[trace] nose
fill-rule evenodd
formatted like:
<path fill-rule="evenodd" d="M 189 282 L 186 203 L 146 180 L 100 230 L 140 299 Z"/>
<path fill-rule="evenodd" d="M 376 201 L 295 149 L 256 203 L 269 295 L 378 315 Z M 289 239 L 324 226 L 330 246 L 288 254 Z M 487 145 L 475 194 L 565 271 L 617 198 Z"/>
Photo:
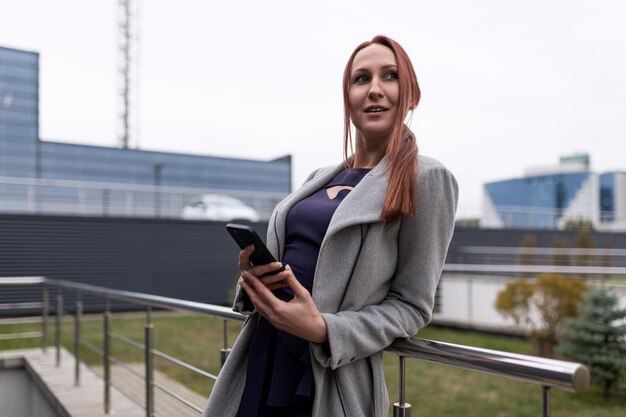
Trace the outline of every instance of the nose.
<path fill-rule="evenodd" d="M 369 99 L 382 98 L 384 95 L 383 91 L 377 80 L 373 80 L 370 84 L 370 88 L 368 94 Z"/>

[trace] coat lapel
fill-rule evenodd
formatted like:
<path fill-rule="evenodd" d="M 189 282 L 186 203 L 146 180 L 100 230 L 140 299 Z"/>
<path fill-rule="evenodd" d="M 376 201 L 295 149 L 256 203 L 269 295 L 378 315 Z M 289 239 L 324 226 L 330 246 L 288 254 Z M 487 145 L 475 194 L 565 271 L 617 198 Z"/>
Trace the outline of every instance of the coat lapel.
<path fill-rule="evenodd" d="M 389 178 L 389 172 L 384 172 L 387 165 L 387 159 L 385 156 L 359 183 L 345 198 L 338 207 L 332 218 L 324 239 L 325 241 L 338 231 L 351 225 L 377 222 L 383 220 L 380 216 L 386 196 Z"/>

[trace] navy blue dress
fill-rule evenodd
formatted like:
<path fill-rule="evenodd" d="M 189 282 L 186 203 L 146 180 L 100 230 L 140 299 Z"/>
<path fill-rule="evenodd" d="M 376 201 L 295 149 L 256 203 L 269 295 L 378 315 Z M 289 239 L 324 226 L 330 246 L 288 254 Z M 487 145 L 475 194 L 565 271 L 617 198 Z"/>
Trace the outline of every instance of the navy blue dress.
<path fill-rule="evenodd" d="M 275 328 L 264 318 L 260 317 L 250 344 L 245 387 L 236 417 L 311 417 L 314 394 L 314 383 L 310 359 L 309 342 Z M 335 196 L 332 187 L 339 186 L 355 187 L 370 169 L 351 169 L 342 171 L 321 189 L 291 207 L 286 220 L 286 245 L 282 262 L 289 265 L 300 282 L 307 290 L 312 291 L 314 274 L 320 247 L 333 214 L 341 202 L 350 192 L 350 188 L 340 190 Z M 286 302 L 294 297 L 289 288 L 274 290 L 275 295 Z"/>

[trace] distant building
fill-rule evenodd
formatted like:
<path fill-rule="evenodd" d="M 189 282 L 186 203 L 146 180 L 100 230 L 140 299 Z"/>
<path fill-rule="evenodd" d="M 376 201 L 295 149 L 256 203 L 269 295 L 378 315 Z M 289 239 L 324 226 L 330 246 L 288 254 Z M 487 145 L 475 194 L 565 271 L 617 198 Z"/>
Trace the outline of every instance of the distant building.
<path fill-rule="evenodd" d="M 102 215 L 157 216 L 177 217 L 186 201 L 194 195 L 205 193 L 221 193 L 237 197 L 256 209 L 266 219 L 276 203 L 291 191 L 291 156 L 287 156 L 270 161 L 253 160 L 103 147 L 44 141 L 39 138 L 39 53 L 0 47 L 0 212 L 27 212 Z"/>
<path fill-rule="evenodd" d="M 559 166 L 541 167 L 528 169 L 523 177 L 487 183 L 483 188 L 483 201 L 481 227 L 492 228 L 526 228 L 563 229 L 568 221 L 589 221 L 597 230 L 607 230 L 622 231 L 626 230 L 626 173 L 612 172 L 597 174 L 590 171 L 590 159 L 588 154 L 578 154 L 560 158 Z"/>

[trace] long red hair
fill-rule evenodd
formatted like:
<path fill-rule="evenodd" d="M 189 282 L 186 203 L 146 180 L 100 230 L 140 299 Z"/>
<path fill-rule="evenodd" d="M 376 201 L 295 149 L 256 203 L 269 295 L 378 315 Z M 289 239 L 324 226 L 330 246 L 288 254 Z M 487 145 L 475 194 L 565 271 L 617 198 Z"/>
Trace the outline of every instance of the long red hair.
<path fill-rule="evenodd" d="M 372 44 L 378 44 L 388 47 L 394 54 L 397 62 L 399 87 L 399 97 L 398 110 L 391 137 L 387 146 L 386 154 L 388 161 L 387 170 L 390 174 L 390 178 L 385 201 L 381 213 L 381 217 L 388 221 L 394 222 L 406 216 L 416 214 L 416 177 L 417 155 L 418 151 L 415 136 L 404 124 L 404 120 L 408 112 L 416 107 L 420 99 L 420 91 L 413 65 L 404 49 L 394 39 L 381 35 L 377 35 L 370 41 L 365 42 L 356 47 L 345 66 L 343 79 L 344 115 L 344 163 L 348 168 L 353 166 L 354 161 L 351 156 L 353 149 L 349 100 L 348 96 L 351 83 L 351 71 L 354 58 L 359 51 Z"/>

